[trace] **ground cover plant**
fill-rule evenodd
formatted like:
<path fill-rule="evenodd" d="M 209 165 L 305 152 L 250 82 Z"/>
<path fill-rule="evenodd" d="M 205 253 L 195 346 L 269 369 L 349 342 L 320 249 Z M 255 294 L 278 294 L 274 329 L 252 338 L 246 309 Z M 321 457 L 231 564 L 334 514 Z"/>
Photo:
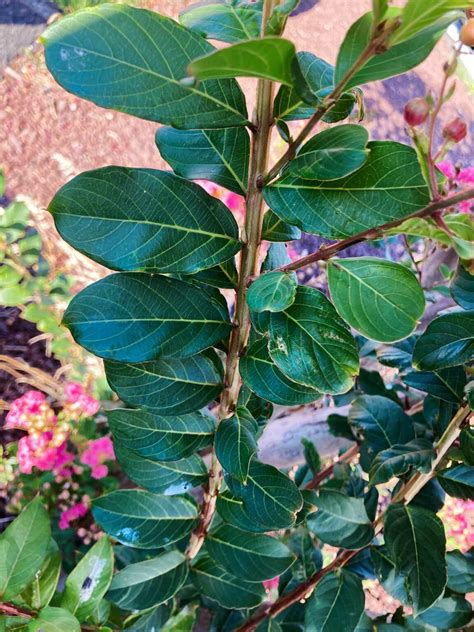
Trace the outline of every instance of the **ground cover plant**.
<path fill-rule="evenodd" d="M 124 404 L 107 414 L 116 458 L 133 484 L 101 496 L 92 502 L 95 521 L 105 533 L 68 575 L 64 590 L 58 590 L 60 561 L 51 551 L 49 521 L 40 498 L 34 499 L 0 538 L 0 605 L 6 629 L 51 630 L 251 630 L 316 631 L 459 628 L 469 624 L 473 611 L 465 595 L 473 588 L 474 564 L 470 551 L 447 551 L 444 527 L 438 515 L 446 496 L 473 500 L 474 470 L 472 419 L 474 339 L 473 228 L 469 212 L 474 195 L 472 171 L 449 163 L 449 149 L 466 138 L 467 124 L 456 114 L 436 138 L 439 110 L 449 106 L 459 45 L 442 71 L 439 91 L 408 103 L 404 112 L 411 143 L 372 141 L 353 115 L 363 117 L 363 85 L 408 71 L 426 58 L 449 24 L 474 6 L 472 0 L 408 0 L 402 9 L 380 0 L 349 29 L 333 66 L 284 38 L 284 27 L 298 0 L 220 1 L 192 5 L 175 21 L 144 9 L 109 3 L 62 18 L 43 37 L 47 67 L 65 89 L 96 104 L 160 123 L 155 142 L 171 171 L 110 166 L 77 175 L 57 192 L 49 206 L 61 236 L 74 248 L 115 272 L 79 292 L 66 309 L 64 323 L 81 346 L 103 359 L 108 383 Z M 328 419 L 333 432 L 354 442 L 337 463 L 323 468 L 315 444 L 305 441 L 305 464 L 286 472 L 259 460 L 258 443 L 275 406 L 291 407 L 319 401 L 349 404 L 348 414 Z M 410 256 L 400 261 L 379 257 L 343 256 L 347 247 L 400 235 Z M 374 620 L 364 609 L 363 579 L 376 578 L 401 607 Z M 443 263 L 436 281 L 425 285 L 423 271 L 429 257 L 418 257 L 420 240 L 457 254 L 455 270 Z M 245 198 L 245 218 L 241 229 L 227 206 L 196 183 L 197 179 L 209 180 Z M 285 246 L 303 231 L 326 239 L 321 249 L 292 261 Z M 297 282 L 297 271 L 316 262 L 326 268 L 327 292 Z M 426 305 L 449 294 L 457 306 L 433 317 Z M 272 133 L 278 133 L 287 146 L 274 165 L 268 159 Z M 235 78 L 254 77 L 256 93 L 245 95 Z M 376 361 L 390 371 L 390 384 L 366 366 Z M 472 21 L 462 33 L 464 44 L 472 44 Z M 226 43 L 216 50 L 207 39 Z M 256 104 L 250 116 L 246 100 Z M 295 135 L 294 121 L 304 121 Z"/>

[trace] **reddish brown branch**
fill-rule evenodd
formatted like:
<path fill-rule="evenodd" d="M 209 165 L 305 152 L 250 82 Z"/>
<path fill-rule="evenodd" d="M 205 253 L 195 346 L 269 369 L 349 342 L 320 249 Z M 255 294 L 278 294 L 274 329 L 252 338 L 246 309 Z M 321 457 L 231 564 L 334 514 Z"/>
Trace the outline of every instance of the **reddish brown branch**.
<path fill-rule="evenodd" d="M 337 461 L 335 461 L 320 471 L 316 473 L 310 481 L 305 485 L 305 489 L 314 489 L 318 487 L 323 481 L 333 474 L 335 466 L 339 463 L 347 462 L 351 461 L 353 457 L 357 455 L 359 451 L 359 444 L 354 444 L 339 457 Z"/>
<path fill-rule="evenodd" d="M 16 616 L 30 619 L 34 617 L 35 613 L 31 611 L 15 605 L 10 603 L 0 603 L 0 612 L 8 616 Z"/>

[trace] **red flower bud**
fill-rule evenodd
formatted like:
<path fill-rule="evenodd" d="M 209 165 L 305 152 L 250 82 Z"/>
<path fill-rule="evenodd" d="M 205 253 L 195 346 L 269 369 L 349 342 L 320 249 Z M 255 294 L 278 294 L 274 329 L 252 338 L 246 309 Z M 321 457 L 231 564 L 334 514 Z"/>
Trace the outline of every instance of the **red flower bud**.
<path fill-rule="evenodd" d="M 425 98 L 416 98 L 411 100 L 405 105 L 404 112 L 404 117 L 407 124 L 411 126 L 416 126 L 420 125 L 425 122 L 428 116 L 429 112 L 429 106 Z"/>
<path fill-rule="evenodd" d="M 466 137 L 467 133 L 467 125 L 461 118 L 457 117 L 444 126 L 443 131 L 443 135 L 446 139 L 451 141 L 457 143 L 461 141 Z"/>

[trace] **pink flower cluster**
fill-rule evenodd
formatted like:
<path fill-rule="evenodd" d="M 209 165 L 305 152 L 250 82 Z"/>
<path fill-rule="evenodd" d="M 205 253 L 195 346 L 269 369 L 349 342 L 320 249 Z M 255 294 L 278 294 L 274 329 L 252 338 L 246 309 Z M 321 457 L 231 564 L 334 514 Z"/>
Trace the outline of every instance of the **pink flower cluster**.
<path fill-rule="evenodd" d="M 239 217 L 242 219 L 244 214 L 244 200 L 243 196 L 237 194 L 229 191 L 209 181 L 201 180 L 197 180 L 196 183 L 206 190 L 207 193 L 219 199 L 232 211 Z"/>
<path fill-rule="evenodd" d="M 438 169 L 449 179 L 451 184 L 462 191 L 465 188 L 474 184 L 474 167 L 468 167 L 457 170 L 450 160 L 445 160 L 437 164 Z M 458 206 L 461 212 L 469 213 L 471 209 L 472 200 L 466 200 L 459 203 Z"/>
<path fill-rule="evenodd" d="M 100 479 L 108 475 L 108 467 L 103 463 L 106 461 L 115 460 L 115 454 L 112 440 L 107 435 L 96 440 L 93 440 L 88 443 L 88 446 L 81 456 L 81 462 L 91 467 L 91 476 L 96 479 Z"/>
<path fill-rule="evenodd" d="M 93 416 L 100 410 L 100 402 L 88 394 L 81 384 L 74 382 L 68 382 L 64 388 L 64 394 L 66 398 L 66 406 L 74 413 L 79 413 L 79 416 Z"/>
<path fill-rule="evenodd" d="M 445 504 L 440 513 L 440 516 L 445 526 L 448 543 L 448 549 L 457 548 L 464 552 L 468 551 L 474 544 L 474 501 L 468 500 L 467 501 L 447 496 Z"/>
<path fill-rule="evenodd" d="M 46 401 L 46 396 L 41 392 L 32 390 L 27 392 L 22 396 L 13 401 L 7 414 L 5 428 L 9 429 L 16 428 L 25 430 L 29 430 L 33 416 L 43 416 L 43 414 L 49 406 Z"/>
<path fill-rule="evenodd" d="M 18 445 L 17 458 L 20 471 L 25 474 L 31 474 L 34 466 L 42 471 L 53 471 L 62 476 L 67 476 L 70 470 L 65 466 L 73 461 L 75 455 L 67 451 L 67 444 L 65 442 L 58 446 L 55 445 L 53 432 L 46 432 L 40 435 L 30 435 L 20 438 Z"/>
<path fill-rule="evenodd" d="M 61 513 L 59 521 L 59 527 L 62 531 L 70 527 L 70 523 L 83 517 L 88 513 L 88 506 L 82 501 L 73 505 Z"/>

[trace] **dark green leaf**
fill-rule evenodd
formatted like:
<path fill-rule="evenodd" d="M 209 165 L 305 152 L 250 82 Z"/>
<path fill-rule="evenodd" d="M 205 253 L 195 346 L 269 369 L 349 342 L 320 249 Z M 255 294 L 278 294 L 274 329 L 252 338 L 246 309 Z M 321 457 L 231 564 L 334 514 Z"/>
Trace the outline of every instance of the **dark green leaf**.
<path fill-rule="evenodd" d="M 438 317 L 429 324 L 426 330 L 420 337 L 415 345 L 413 353 L 413 365 L 419 370 L 437 370 L 468 363 L 474 359 L 474 310 L 463 312 L 453 312 Z"/>
<path fill-rule="evenodd" d="M 210 346 L 228 334 L 230 329 L 229 318 L 225 301 L 218 291 L 205 292 L 193 285 L 171 278 L 160 275 L 151 276 L 143 273 L 122 273 L 109 276 L 89 286 L 73 298 L 64 316 L 64 323 L 71 331 L 76 341 L 90 351 L 101 357 L 122 362 L 139 362 L 155 359 L 161 355 L 184 357 L 190 356 Z"/>
<path fill-rule="evenodd" d="M 365 598 L 361 579 L 352 573 L 344 570 L 326 574 L 318 584 L 314 592 L 308 601 L 305 614 L 305 632 L 352 632 L 356 628 L 364 609 Z"/>
<path fill-rule="evenodd" d="M 370 470 L 370 481 L 371 485 L 377 485 L 388 481 L 393 477 L 399 477 L 406 473 L 413 468 L 422 472 L 429 472 L 432 461 L 436 455 L 431 441 L 423 438 L 417 438 L 403 445 L 395 445 L 378 453 L 372 462 Z"/>
<path fill-rule="evenodd" d="M 416 153 L 411 147 L 393 141 L 373 141 L 367 145 L 370 153 L 366 163 L 356 172 L 342 179 L 329 181 L 305 180 L 295 175 L 287 174 L 264 189 L 265 200 L 272 210 L 282 219 L 306 231 L 330 238 L 344 238 L 378 226 L 395 219 L 401 219 L 429 204 L 429 192 L 417 160 Z"/>
<path fill-rule="evenodd" d="M 440 484 L 446 493 L 450 496 L 466 500 L 474 500 L 474 467 L 467 465 L 462 464 L 440 471 L 437 475 L 437 479 Z"/>
<path fill-rule="evenodd" d="M 219 128 L 245 125 L 247 116 L 243 94 L 236 82 L 232 80 L 203 82 L 197 86 L 184 84 L 180 81 L 187 76 L 187 67 L 194 58 L 211 53 L 215 49 L 201 37 L 170 19 L 149 11 L 116 4 L 98 6 L 66 17 L 52 25 L 43 36 L 47 66 L 57 81 L 67 90 L 98 105 L 179 128 Z"/>
<path fill-rule="evenodd" d="M 184 277 L 184 280 L 201 283 L 219 288 L 231 289 L 235 289 L 237 284 L 238 276 L 237 270 L 235 264 L 234 259 L 230 259 L 213 268 L 201 271 L 190 276 Z"/>
<path fill-rule="evenodd" d="M 219 494 L 216 505 L 217 512 L 222 519 L 227 523 L 242 530 L 254 533 L 263 533 L 269 530 L 266 525 L 261 525 L 255 522 L 252 516 L 245 509 L 243 500 L 239 499 L 226 491 Z"/>
<path fill-rule="evenodd" d="M 38 610 L 48 606 L 56 590 L 58 583 L 61 570 L 61 553 L 55 541 L 51 537 L 43 564 L 40 570 L 36 573 L 32 583 L 28 585 L 21 594 L 21 599 L 33 609 Z"/>
<path fill-rule="evenodd" d="M 334 180 L 347 176 L 361 167 L 368 157 L 368 152 L 366 148 L 368 140 L 368 132 L 363 126 L 348 124 L 327 129 L 314 136 L 299 150 L 296 158 L 289 163 L 285 171 L 304 179 L 327 180 Z"/>
<path fill-rule="evenodd" d="M 419 618 L 423 623 L 433 626 L 437 629 L 448 629 L 459 628 L 469 624 L 472 620 L 472 606 L 465 598 L 458 595 L 445 597 L 436 602 L 436 604 L 421 614 Z"/>
<path fill-rule="evenodd" d="M 408 605 L 409 601 L 405 584 L 405 577 L 398 572 L 393 561 L 389 556 L 388 552 L 385 546 L 373 546 L 371 549 L 371 558 L 378 578 L 383 588 L 395 599 L 404 605 Z"/>
<path fill-rule="evenodd" d="M 464 458 L 466 463 L 474 467 L 474 428 L 466 427 L 461 431 L 460 436 L 460 447 Z"/>
<path fill-rule="evenodd" d="M 199 485 L 207 480 L 208 471 L 201 457 L 196 454 L 174 461 L 164 461 L 158 462 L 123 447 L 120 440 L 114 443 L 116 456 L 124 472 L 132 481 L 151 492 L 169 495 L 182 494 L 190 488 Z"/>
<path fill-rule="evenodd" d="M 228 208 L 219 200 L 205 192 L 203 188 L 168 172 L 149 169 L 135 169 L 111 166 L 83 173 L 71 180 L 56 193 L 48 208 L 62 237 L 77 250 L 109 268 L 116 270 L 191 274 L 216 265 L 232 257 L 240 248 L 237 223 Z M 176 132 L 187 134 L 195 132 Z"/>
<path fill-rule="evenodd" d="M 389 507 L 385 515 L 384 530 L 385 541 L 390 555 L 394 562 L 397 572 L 405 576 L 405 583 L 415 615 L 428 609 L 443 593 L 447 580 L 446 573 L 445 550 L 446 543 L 443 524 L 437 516 L 430 511 L 417 507 L 397 504 Z"/>
<path fill-rule="evenodd" d="M 244 195 L 247 189 L 248 167 L 250 148 L 249 136 L 245 128 L 230 128 L 218 130 L 178 130 L 168 127 L 161 127 L 156 134 L 156 143 L 162 156 L 179 176 L 192 180 L 204 179 L 215 182 L 236 193 Z"/>
<path fill-rule="evenodd" d="M 165 417 L 142 410 L 115 409 L 107 413 L 108 422 L 115 439 L 120 441 L 123 446 L 147 458 L 158 461 L 177 460 L 186 457 L 207 446 L 211 443 L 215 428 L 215 420 L 210 414 L 198 412 L 172 417 Z"/>
<path fill-rule="evenodd" d="M 458 402 L 463 398 L 466 381 L 466 377 L 465 373 L 461 367 L 452 367 L 450 368 L 432 372 L 412 372 L 407 374 L 404 378 L 405 384 L 416 389 L 430 394 L 447 402 Z"/>
<path fill-rule="evenodd" d="M 249 533 L 228 525 L 222 525 L 216 531 L 209 534 L 206 539 L 206 548 L 210 556 L 229 573 L 251 582 L 259 582 L 279 576 L 293 564 L 295 558 L 289 549 L 275 538 L 266 535 Z"/>
<path fill-rule="evenodd" d="M 245 6 L 240 6 L 233 2 L 229 3 L 221 0 L 211 1 L 192 5 L 180 14 L 180 21 L 185 26 L 212 39 L 233 43 L 259 36 L 261 21 L 261 11 L 249 5 Z"/>
<path fill-rule="evenodd" d="M 260 397 L 279 405 L 290 406 L 309 403 L 318 399 L 322 396 L 320 392 L 292 381 L 281 372 L 271 359 L 268 352 L 266 339 L 262 339 L 257 341 L 248 349 L 240 361 L 239 370 L 245 384 Z"/>
<path fill-rule="evenodd" d="M 474 310 L 474 275 L 465 269 L 463 265 L 460 262 L 450 286 L 450 291 L 451 295 L 458 305 L 459 305 L 466 310 Z"/>
<path fill-rule="evenodd" d="M 191 576 L 194 584 L 200 593 L 219 603 L 223 608 L 234 609 L 252 608 L 258 606 L 265 598 L 265 591 L 262 584 L 251 583 L 235 577 L 219 567 L 209 557 L 201 557 L 197 563 L 191 568 Z"/>
<path fill-rule="evenodd" d="M 269 354 L 282 372 L 293 380 L 320 391 L 335 394 L 345 392 L 350 389 L 353 383 L 353 378 L 358 372 L 359 360 L 355 342 L 349 330 L 326 297 L 319 290 L 299 285 L 294 303 L 284 311 L 270 314 L 269 335 Z"/>
<path fill-rule="evenodd" d="M 353 428 L 362 430 L 366 442 L 373 457 L 381 451 L 392 447 L 398 444 L 404 444 L 415 438 L 412 421 L 399 405 L 385 397 L 364 395 L 355 399 L 349 413 L 349 423 Z"/>
<path fill-rule="evenodd" d="M 300 239 L 301 235 L 301 231 L 296 227 L 289 224 L 283 221 L 274 213 L 269 209 L 264 216 L 262 232 L 262 239 L 274 242 L 286 242 L 291 240 Z"/>
<path fill-rule="evenodd" d="M 284 30 L 287 20 L 290 15 L 297 7 L 300 1 L 301 0 L 282 0 L 282 2 L 276 4 L 265 27 L 265 35 L 280 35 Z"/>
<path fill-rule="evenodd" d="M 257 77 L 282 83 L 291 86 L 293 82 L 291 72 L 291 62 L 296 50 L 293 43 L 279 37 L 270 36 L 263 38 L 248 40 L 213 52 L 192 62 L 189 66 L 188 72 L 200 80 L 230 78 L 242 76 L 249 77 Z"/>
<path fill-rule="evenodd" d="M 303 452 L 306 463 L 309 469 L 313 475 L 321 470 L 321 458 L 315 445 L 313 442 L 305 438 L 301 438 L 301 443 L 303 444 L 304 448 Z"/>
<path fill-rule="evenodd" d="M 69 610 L 81 622 L 85 621 L 94 611 L 98 606 L 108 589 L 112 578 L 114 564 L 113 551 L 107 536 L 102 536 L 86 554 L 72 571 L 67 578 L 60 604 L 62 608 Z"/>
<path fill-rule="evenodd" d="M 321 490 L 317 504 L 317 512 L 309 516 L 307 520 L 308 528 L 317 535 L 319 539 L 328 544 L 351 549 L 357 549 L 367 545 L 374 536 L 373 528 L 365 508 L 363 499 L 350 497 L 337 491 Z"/>
<path fill-rule="evenodd" d="M 41 568 L 48 550 L 51 533 L 49 516 L 43 506 L 41 499 L 38 497 L 29 503 L 19 516 L 9 525 L 0 538 L 0 597 L 5 601 L 16 596 L 35 578 L 36 574 Z"/>
<path fill-rule="evenodd" d="M 240 481 L 246 483 L 250 462 L 253 456 L 257 451 L 257 444 L 256 437 L 258 430 L 258 425 L 248 411 L 242 407 L 238 407 L 234 415 L 227 419 L 221 421 L 218 425 L 215 438 L 214 447 L 220 463 L 226 472 Z"/>
<path fill-rule="evenodd" d="M 371 81 L 380 80 L 403 73 L 420 64 L 429 54 L 438 40 L 452 20 L 452 17 L 448 17 L 424 30 L 415 36 L 400 44 L 392 46 L 386 51 L 372 56 L 368 61 L 347 83 L 347 88 L 363 84 Z M 372 13 L 366 13 L 353 24 L 346 35 L 338 54 L 335 73 L 336 82 L 340 81 L 361 54 L 368 44 L 372 28 Z"/>
<path fill-rule="evenodd" d="M 247 292 L 247 302 L 250 309 L 256 312 L 268 311 L 273 312 L 280 312 L 291 306 L 295 298 L 297 287 L 297 283 L 295 275 L 277 271 L 274 271 L 265 273 L 256 279 L 250 286 Z"/>
<path fill-rule="evenodd" d="M 330 260 L 328 270 L 328 278 L 331 297 L 338 312 L 351 326 L 368 338 L 381 342 L 394 342 L 407 337 L 415 329 L 418 320 L 423 314 L 425 303 L 423 291 L 414 274 L 401 264 L 373 257 L 358 257 Z"/>
<path fill-rule="evenodd" d="M 186 580 L 188 573 L 188 569 L 184 555 L 175 549 L 164 553 L 157 557 L 134 564 L 130 564 L 114 576 L 107 598 L 123 609 L 144 610 L 165 602 L 176 594 Z"/>
<path fill-rule="evenodd" d="M 152 632 L 154 627 L 156 631 L 161 630 L 168 620 L 173 609 L 173 605 L 171 601 L 166 604 L 163 604 L 140 617 L 130 626 L 126 628 L 128 632 Z"/>
<path fill-rule="evenodd" d="M 212 358 L 207 354 L 200 354 L 190 358 L 180 359 L 173 359 L 163 358 L 156 361 L 137 364 L 125 364 L 109 361 L 104 363 L 107 379 L 112 389 L 126 402 L 132 405 L 144 407 L 150 412 L 166 416 L 193 412 L 206 405 L 218 395 L 222 387 L 222 375 Z"/>
<path fill-rule="evenodd" d="M 77 619 L 69 612 L 61 608 L 49 606 L 41 610 L 37 618 L 29 622 L 29 624 L 27 628 L 28 632 L 66 632 L 80 632 L 81 627 Z"/>
<path fill-rule="evenodd" d="M 197 516 L 197 508 L 188 498 L 178 496 L 168 497 L 140 490 L 119 490 L 102 496 L 93 502 L 93 514 L 96 521 L 109 535 L 125 545 L 137 548 L 156 548 L 179 540 L 191 531 L 195 525 Z"/>
<path fill-rule="evenodd" d="M 191 606 L 186 606 L 179 612 L 168 620 L 165 625 L 161 628 L 161 632 L 192 632 L 196 619 L 196 605 L 189 605 Z"/>
<path fill-rule="evenodd" d="M 390 39 L 390 43 L 400 43 L 408 40 L 432 25 L 445 16 L 451 10 L 468 8 L 473 6 L 472 0 L 408 0 L 401 13 L 401 25 L 394 33 Z M 452 21 L 461 16 L 454 14 L 451 18 Z M 458 627 L 456 626 L 446 626 L 449 627 Z"/>
<path fill-rule="evenodd" d="M 460 593 L 470 592 L 474 583 L 474 552 L 463 553 L 458 550 L 454 550 L 447 553 L 446 557 L 448 572 L 448 580 L 447 585 L 450 590 Z"/>
<path fill-rule="evenodd" d="M 232 493 L 243 500 L 245 510 L 252 518 L 256 522 L 267 529 L 267 531 L 288 528 L 294 524 L 297 512 L 301 509 L 303 502 L 301 495 L 293 481 L 286 475 L 278 469 L 270 465 L 253 460 L 250 465 L 247 481 L 245 485 L 233 479 L 228 481 Z"/>

